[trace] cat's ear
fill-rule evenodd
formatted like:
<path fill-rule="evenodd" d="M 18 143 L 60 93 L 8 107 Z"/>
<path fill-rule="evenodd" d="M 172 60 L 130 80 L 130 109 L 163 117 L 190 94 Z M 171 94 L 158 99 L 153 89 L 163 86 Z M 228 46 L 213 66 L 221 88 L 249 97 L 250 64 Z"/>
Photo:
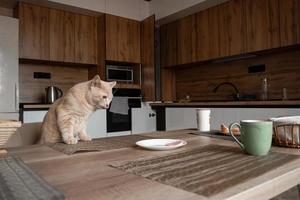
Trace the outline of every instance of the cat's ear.
<path fill-rule="evenodd" d="M 99 75 L 95 75 L 93 79 L 91 81 L 91 86 L 94 87 L 101 87 L 101 80 Z"/>
<path fill-rule="evenodd" d="M 115 80 L 114 82 L 109 82 L 110 87 L 113 88 L 116 84 Z"/>

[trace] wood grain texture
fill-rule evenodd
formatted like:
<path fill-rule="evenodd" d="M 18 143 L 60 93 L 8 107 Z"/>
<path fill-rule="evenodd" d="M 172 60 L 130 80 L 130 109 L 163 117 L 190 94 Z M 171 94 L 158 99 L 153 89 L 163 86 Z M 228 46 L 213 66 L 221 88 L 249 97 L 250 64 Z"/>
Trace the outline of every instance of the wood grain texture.
<path fill-rule="evenodd" d="M 82 67 L 76 66 L 77 67 L 56 66 L 52 66 L 36 64 L 20 64 L 19 71 L 20 99 L 20 103 L 43 103 L 45 100 L 45 88 L 50 85 L 54 85 L 60 88 L 65 92 L 71 87 L 77 83 L 89 80 L 88 79 L 88 70 L 86 67 Z M 33 72 L 44 72 L 51 73 L 51 79 L 33 79 Z"/>
<path fill-rule="evenodd" d="M 279 15 L 278 0 L 246 0 L 245 3 L 244 11 L 246 14 L 246 25 L 247 29 L 246 34 L 247 39 L 246 42 L 246 52 L 251 52 L 280 47 L 279 22 Z"/>
<path fill-rule="evenodd" d="M 18 6 L 18 12 L 20 28 L 19 29 L 20 33 L 19 40 L 20 44 L 19 45 L 20 58 L 34 59 L 43 60 L 49 60 L 50 53 L 49 50 L 49 31 L 50 33 L 49 26 L 49 9 L 45 7 L 38 6 L 31 4 L 21 2 Z"/>
<path fill-rule="evenodd" d="M 75 14 L 68 12 L 60 10 L 50 9 L 50 45 L 50 60 L 52 61 L 69 62 L 74 63 L 75 61 Z"/>
<path fill-rule="evenodd" d="M 143 99 L 147 101 L 154 101 L 155 99 L 155 56 L 154 58 L 155 50 L 155 16 L 153 15 L 141 21 L 141 57 L 142 85 L 142 89 Z"/>
<path fill-rule="evenodd" d="M 300 20 L 299 16 L 300 10 L 300 1 L 298 0 L 284 0 L 286 1 L 279 0 L 280 18 L 280 45 L 283 46 L 287 46 L 291 45 L 298 44 L 300 43 Z"/>
<path fill-rule="evenodd" d="M 297 34 L 298 36 L 296 37 L 300 38 L 300 11 L 299 13 L 300 8 L 300 4 L 299 0 L 297 5 L 298 9 L 298 12 L 296 13 L 297 15 L 297 20 L 298 18 L 297 24 L 297 28 L 298 26 L 297 30 Z"/>
<path fill-rule="evenodd" d="M 216 58 L 219 57 L 219 29 L 218 14 L 219 16 L 218 7 L 216 6 L 211 8 L 210 8 L 200 12 L 196 14 L 197 21 L 196 25 L 196 29 L 197 39 L 198 40 L 192 41 L 192 43 L 196 43 L 197 47 L 197 51 L 196 52 L 197 56 L 196 61 L 203 61 Z"/>
<path fill-rule="evenodd" d="M 220 43 L 219 41 L 220 47 L 220 57 L 231 56 L 241 54 L 245 52 L 245 33 L 246 29 L 245 22 L 245 18 L 243 8 L 243 0 L 230 0 L 230 1 L 222 4 L 218 6 L 219 14 L 219 35 Z"/>
<path fill-rule="evenodd" d="M 97 67 L 90 67 L 88 71 L 89 75 L 88 74 L 89 79 L 92 79 L 97 73 L 101 78 L 102 80 L 106 80 L 105 65 L 106 50 L 105 25 L 105 16 L 104 14 L 98 17 L 97 18 Z"/>
<path fill-rule="evenodd" d="M 178 34 L 177 38 L 178 46 L 178 64 L 182 64 L 191 63 L 197 61 L 197 43 L 194 41 L 197 41 L 198 37 L 197 36 L 197 28 L 196 30 L 197 24 L 197 19 L 195 13 L 194 15 L 190 15 L 179 20 L 178 23 Z"/>
<path fill-rule="evenodd" d="M 209 54 L 210 46 L 209 42 L 210 34 L 211 34 L 209 28 L 210 27 L 208 19 L 209 15 L 209 14 L 208 10 L 205 10 L 198 13 L 197 14 L 197 40 L 191 41 L 193 43 L 197 45 L 197 61 L 201 61 L 209 59 Z"/>
<path fill-rule="evenodd" d="M 48 147 L 44 146 L 35 145 L 30 147 L 13 148 L 8 149 L 9 154 L 18 156 L 36 172 L 52 185 L 56 187 L 64 193 L 67 199 L 103 199 L 107 200 L 114 199 L 153 199 L 162 200 L 169 199 L 180 200 L 184 199 L 193 200 L 222 199 L 243 200 L 257 199 L 264 200 L 269 199 L 299 183 L 300 165 L 299 160 L 289 163 L 283 163 L 283 166 L 273 170 L 271 169 L 266 173 L 249 180 L 236 186 L 232 186 L 226 190 L 216 195 L 209 198 L 152 181 L 108 167 L 108 165 L 116 162 L 133 160 L 146 157 L 163 156 L 170 154 L 170 152 L 162 151 L 148 151 L 137 148 L 130 148 L 103 152 L 85 153 L 69 156 L 63 154 L 55 151 Z M 186 138 L 188 144 L 182 148 L 172 151 L 172 153 L 179 153 L 186 150 L 191 150 L 209 144 L 228 146 L 232 148 L 238 149 L 237 145 L 230 141 L 226 141 L 207 137 L 197 136 L 199 137 Z M 170 136 L 175 139 L 177 135 L 188 134 L 193 130 L 177 130 L 179 131 L 157 132 L 145 134 L 147 136 L 155 135 Z M 272 152 L 276 152 L 300 155 L 298 149 L 272 147 Z"/>
<path fill-rule="evenodd" d="M 10 8 L 0 7 L 0 15 L 4 16 L 13 17 L 14 13 L 14 10 Z"/>
<path fill-rule="evenodd" d="M 140 23 L 141 22 L 121 17 L 106 14 L 106 60 L 115 61 L 126 62 L 139 63 L 141 62 L 140 49 Z"/>
<path fill-rule="evenodd" d="M 241 93 L 251 94 L 255 94 L 260 98 L 261 88 L 261 82 L 263 77 L 267 77 L 269 82 L 269 99 L 282 99 L 282 92 L 283 88 L 287 88 L 287 93 L 288 99 L 300 99 L 300 86 L 299 82 L 300 78 L 300 71 L 299 67 L 300 61 L 300 50 L 295 50 L 293 51 L 289 51 L 282 53 L 275 53 L 267 55 L 225 63 L 205 64 L 193 67 L 175 70 L 176 78 L 176 90 L 177 100 L 183 99 L 187 95 L 189 95 L 193 101 L 204 101 L 227 100 L 233 100 L 234 91 L 231 87 L 223 86 L 219 89 L 217 93 L 213 93 L 213 90 L 219 83 L 227 81 L 231 82 L 237 86 Z M 266 72 L 264 73 L 248 74 L 248 66 L 255 65 L 258 64 L 266 64 Z"/>
<path fill-rule="evenodd" d="M 175 21 L 161 26 L 160 29 L 160 56 L 161 66 L 164 67 L 176 66 L 178 63 L 178 47 L 177 43 L 178 37 L 178 23 L 179 22 Z"/>
<path fill-rule="evenodd" d="M 97 21 L 96 17 L 94 17 L 86 15 L 76 14 L 75 17 L 75 61 L 76 63 L 97 64 Z"/>
<path fill-rule="evenodd" d="M 208 24 L 209 24 L 208 28 L 210 33 L 209 36 L 209 50 L 208 48 L 209 54 L 209 59 L 212 59 L 220 57 L 220 41 L 219 36 L 220 32 L 219 27 L 219 15 L 218 6 L 214 6 L 216 7 L 209 8 L 208 11 Z"/>
<path fill-rule="evenodd" d="M 161 69 L 161 100 L 164 101 L 175 101 L 176 99 L 176 87 L 175 89 L 176 84 L 175 73 L 173 70 L 164 68 L 166 69 Z"/>

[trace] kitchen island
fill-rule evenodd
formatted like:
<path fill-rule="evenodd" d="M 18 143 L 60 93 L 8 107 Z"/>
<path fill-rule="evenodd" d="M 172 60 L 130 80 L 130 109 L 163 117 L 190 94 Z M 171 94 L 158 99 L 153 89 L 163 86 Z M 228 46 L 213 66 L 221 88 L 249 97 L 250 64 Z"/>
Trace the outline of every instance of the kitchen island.
<path fill-rule="evenodd" d="M 272 112 L 269 117 L 276 117 L 286 115 L 300 115 L 300 111 L 298 112 L 300 105 L 300 100 L 273 100 L 271 101 L 214 101 L 192 102 L 156 102 L 149 104 L 156 112 L 157 117 L 156 118 L 156 126 L 158 131 L 162 131 L 169 130 L 167 124 L 167 119 L 166 109 L 187 108 L 197 108 L 222 109 L 226 110 L 230 109 L 234 109 L 238 112 L 240 108 L 241 113 L 245 113 L 245 109 L 252 110 L 261 110 L 266 109 L 262 112 L 267 114 L 267 110 L 278 109 L 285 110 L 283 109 L 289 110 L 293 109 L 295 111 L 286 113 L 284 112 Z M 231 123 L 242 120 L 242 119 L 234 119 L 231 120 L 227 120 Z M 255 119 L 252 117 L 257 117 L 255 113 L 249 115 L 251 119 Z M 229 119 L 227 114 L 227 116 L 219 116 L 218 119 L 222 119 L 225 117 Z M 187 119 L 190 121 L 194 121 L 195 115 L 193 113 L 194 117 Z M 276 114 L 279 116 L 274 116 L 271 114 Z M 258 116 L 261 117 L 261 113 L 259 113 Z M 170 114 L 174 116 L 174 113 Z M 246 118 L 244 119 L 248 119 L 246 114 Z M 227 112 L 230 116 L 231 114 Z M 221 112 L 220 114 L 225 112 Z"/>
<path fill-rule="evenodd" d="M 202 195 L 181 189 L 130 173 L 111 167 L 116 163 L 151 157 L 163 157 L 172 154 L 178 154 L 198 148 L 204 149 L 210 145 L 217 145 L 223 148 L 232 150 L 240 156 L 251 157 L 242 153 L 236 143 L 219 139 L 195 135 L 195 130 L 177 130 L 179 131 L 156 132 L 144 134 L 142 136 L 165 138 L 179 138 L 187 141 L 187 145 L 181 148 L 170 151 L 151 151 L 136 147 L 131 147 L 119 149 L 97 152 L 88 152 L 69 155 L 64 154 L 46 146 L 37 145 L 19 148 L 15 148 L 9 149 L 9 154 L 18 156 L 32 169 L 49 183 L 64 193 L 66 199 L 103 199 L 107 200 L 114 199 L 155 199 L 159 200 L 172 199 L 252 199 L 269 199 L 291 188 L 300 183 L 300 157 L 295 156 L 291 162 L 283 163 L 274 168 L 270 167 L 264 174 L 252 174 L 250 179 L 246 179 L 238 184 L 228 185 L 225 189 L 211 195 Z M 299 149 L 295 149 L 272 147 L 272 154 L 281 153 L 286 156 L 295 155 L 300 155 Z M 236 174 L 242 172 L 237 170 Z"/>

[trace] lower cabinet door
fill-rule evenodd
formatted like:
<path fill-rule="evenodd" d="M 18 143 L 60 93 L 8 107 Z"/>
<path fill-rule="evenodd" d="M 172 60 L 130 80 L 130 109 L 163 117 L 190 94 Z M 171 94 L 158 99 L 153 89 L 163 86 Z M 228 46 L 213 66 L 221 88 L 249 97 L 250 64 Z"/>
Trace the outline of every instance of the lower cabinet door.
<path fill-rule="evenodd" d="M 156 131 L 156 114 L 155 110 L 152 110 L 150 105 L 146 102 L 142 102 L 141 108 L 133 108 L 132 111 L 132 134 L 144 133 Z"/>

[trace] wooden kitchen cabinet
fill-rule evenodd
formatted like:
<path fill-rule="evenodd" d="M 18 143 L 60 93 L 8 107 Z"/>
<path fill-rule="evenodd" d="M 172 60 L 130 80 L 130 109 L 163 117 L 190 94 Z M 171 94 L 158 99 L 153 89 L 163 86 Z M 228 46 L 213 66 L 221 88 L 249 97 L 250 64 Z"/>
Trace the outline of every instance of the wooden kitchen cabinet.
<path fill-rule="evenodd" d="M 195 14 L 194 15 L 190 15 L 179 20 L 178 23 L 178 34 L 177 38 L 178 46 L 178 64 L 184 64 L 191 63 L 197 61 L 197 22 L 197 18 Z"/>
<path fill-rule="evenodd" d="M 92 16 L 85 15 L 79 14 L 75 14 L 75 62 L 77 63 L 90 64 L 97 64 L 97 18 Z"/>
<path fill-rule="evenodd" d="M 49 10 L 48 8 L 26 3 L 20 2 L 18 8 L 17 12 L 19 19 L 19 25 L 20 23 L 19 32 L 20 32 L 19 41 L 20 42 L 19 47 L 20 58 L 31 59 L 45 60 L 49 60 L 50 49 L 49 46 Z"/>
<path fill-rule="evenodd" d="M 75 14 L 73 13 L 60 10 L 51 9 L 50 12 L 50 61 L 70 62 L 74 63 L 75 61 Z"/>
<path fill-rule="evenodd" d="M 161 67 L 165 67 L 176 66 L 178 63 L 178 57 L 177 34 L 177 25 L 178 23 L 179 22 L 175 21 L 170 23 L 162 25 L 160 28 L 160 59 Z"/>
<path fill-rule="evenodd" d="M 280 26 L 280 44 L 282 47 L 292 45 L 299 44 L 300 42 L 300 0 L 279 0 L 279 10 L 280 16 L 279 14 Z"/>
<path fill-rule="evenodd" d="M 244 10 L 246 14 L 246 52 L 251 52 L 258 51 L 280 47 L 280 40 L 279 17 L 279 10 L 278 6 L 279 6 L 278 0 L 245 0 Z"/>
<path fill-rule="evenodd" d="M 155 52 L 155 16 L 153 15 L 141 21 L 141 60 L 142 82 L 142 89 L 143 99 L 146 101 L 155 101 L 155 56 L 154 58 Z"/>
<path fill-rule="evenodd" d="M 243 10 L 243 4 L 244 0 L 230 0 L 230 1 L 222 4 L 218 6 L 219 26 L 219 39 L 220 57 L 232 56 L 241 54 L 245 52 L 245 35 L 246 27 L 244 23 L 245 22 L 245 18 Z"/>
<path fill-rule="evenodd" d="M 196 54 L 197 58 L 196 61 L 202 61 L 212 59 L 219 57 L 219 34 L 218 13 L 218 7 L 215 6 L 200 12 L 196 15 L 197 22 L 196 29 L 197 38 L 196 42 L 194 41 L 192 42 L 197 44 Z"/>
<path fill-rule="evenodd" d="M 111 15 L 107 14 L 106 17 L 106 60 L 124 62 L 139 63 L 141 62 L 140 45 L 140 22 L 138 21 L 125 18 Z"/>
<path fill-rule="evenodd" d="M 18 15 L 20 22 L 20 58 L 36 60 L 77 63 L 84 64 L 97 64 L 97 18 L 93 16 L 78 14 L 61 10 L 54 9 L 21 2 L 18 7 Z"/>
<path fill-rule="evenodd" d="M 176 83 L 175 70 L 168 68 L 161 68 L 161 100 L 164 101 L 168 102 L 169 101 L 175 101 L 176 99 Z"/>

